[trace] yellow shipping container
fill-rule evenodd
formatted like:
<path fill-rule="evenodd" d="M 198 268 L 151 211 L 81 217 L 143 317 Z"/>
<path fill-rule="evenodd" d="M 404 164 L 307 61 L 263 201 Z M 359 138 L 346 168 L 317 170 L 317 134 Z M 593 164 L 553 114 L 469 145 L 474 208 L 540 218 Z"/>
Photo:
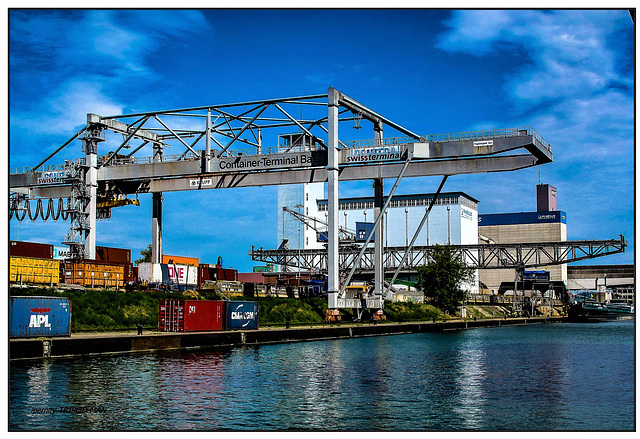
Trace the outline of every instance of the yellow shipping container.
<path fill-rule="evenodd" d="M 60 263 L 58 260 L 11 256 L 10 259 L 10 282 L 15 283 L 53 285 L 58 285 L 59 281 Z"/>

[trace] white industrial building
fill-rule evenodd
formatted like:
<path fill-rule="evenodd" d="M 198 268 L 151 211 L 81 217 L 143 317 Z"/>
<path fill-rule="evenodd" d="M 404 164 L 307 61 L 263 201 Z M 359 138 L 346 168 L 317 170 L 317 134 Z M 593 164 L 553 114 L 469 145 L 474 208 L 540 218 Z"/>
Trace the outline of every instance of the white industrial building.
<path fill-rule="evenodd" d="M 289 248 L 315 249 L 323 247 L 321 242 L 317 242 L 317 235 L 314 229 L 301 223 L 298 219 L 287 213 L 282 209 L 285 207 L 308 216 L 325 219 L 324 214 L 320 215 L 317 200 L 324 197 L 324 183 L 307 183 L 300 185 L 284 185 L 278 186 L 278 245 L 284 238 L 288 240 Z"/>
<path fill-rule="evenodd" d="M 438 197 L 414 245 L 419 246 L 451 243 L 453 245 L 478 244 L 478 200 L 462 192 L 441 192 Z M 324 183 L 313 184 L 278 186 L 278 243 L 287 238 L 290 248 L 315 249 L 324 248 L 323 242 L 317 240 L 317 231 L 282 210 L 286 207 L 326 223 L 328 202 L 324 197 Z M 395 195 L 383 218 L 384 247 L 407 247 L 411 240 L 435 194 L 419 194 Z M 355 233 L 357 223 L 371 223 L 375 222 L 374 209 L 374 201 L 373 197 L 339 198 L 339 225 Z M 475 282 L 469 289 L 471 294 L 478 294 L 477 277 Z"/>

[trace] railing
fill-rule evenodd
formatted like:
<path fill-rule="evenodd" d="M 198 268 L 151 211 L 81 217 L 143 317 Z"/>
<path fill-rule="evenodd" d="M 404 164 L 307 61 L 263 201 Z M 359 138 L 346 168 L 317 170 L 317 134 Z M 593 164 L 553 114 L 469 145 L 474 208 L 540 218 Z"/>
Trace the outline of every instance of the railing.
<path fill-rule="evenodd" d="M 536 131 L 530 128 L 515 128 L 471 131 L 454 133 L 440 134 L 436 134 L 421 136 L 419 141 L 424 142 L 446 142 L 476 140 L 482 140 L 523 136 L 532 136 L 546 149 L 551 153 L 551 146 Z M 356 140 L 346 142 L 348 148 L 359 148 L 389 146 L 416 142 L 416 139 L 408 137 L 389 137 L 391 138 L 378 139 Z"/>
<path fill-rule="evenodd" d="M 154 157 L 121 157 L 119 158 L 114 158 L 109 162 L 108 166 L 117 166 L 137 164 L 150 164 L 154 163 Z M 186 155 L 182 154 L 176 155 L 163 155 L 162 162 L 174 162 L 178 161 L 199 160 L 201 156 L 194 157 L 192 152 Z M 109 156 L 104 156 L 99 159 L 99 164 L 103 164 L 108 157 Z"/>
<path fill-rule="evenodd" d="M 60 171 L 64 170 L 67 165 L 66 163 L 64 164 L 56 164 L 43 165 L 35 172 Z M 33 165 L 29 167 L 16 167 L 10 169 L 10 174 L 18 174 L 30 172 L 33 168 Z M 70 163 L 74 163 L 79 165 L 83 165 L 87 162 L 85 158 L 79 158 L 69 162 Z"/>
<path fill-rule="evenodd" d="M 354 140 L 345 142 L 348 148 L 370 148 L 375 147 L 390 146 L 403 145 L 416 142 L 416 139 L 409 137 L 388 137 L 390 138 L 376 139 Z M 420 141 L 426 141 L 422 137 Z"/>

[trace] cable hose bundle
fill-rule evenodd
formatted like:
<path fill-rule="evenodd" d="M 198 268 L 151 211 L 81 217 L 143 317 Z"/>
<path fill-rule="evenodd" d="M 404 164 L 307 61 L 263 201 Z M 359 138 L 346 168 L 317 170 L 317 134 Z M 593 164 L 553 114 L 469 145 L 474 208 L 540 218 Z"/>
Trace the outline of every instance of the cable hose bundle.
<path fill-rule="evenodd" d="M 22 209 L 18 209 L 14 207 L 10 208 L 9 219 L 12 220 L 15 214 L 17 221 L 23 221 L 28 216 L 31 221 L 35 221 L 39 217 L 46 221 L 51 217 L 55 221 L 61 218 L 64 222 L 69 218 L 70 212 L 64 210 L 64 199 L 59 197 L 57 212 L 55 208 L 55 204 L 53 199 L 48 199 L 48 203 L 46 213 L 41 199 L 37 199 L 36 204 L 35 212 L 32 212 L 30 199 L 25 201 L 25 207 Z M 69 209 L 72 200 L 68 199 L 67 204 Z"/>

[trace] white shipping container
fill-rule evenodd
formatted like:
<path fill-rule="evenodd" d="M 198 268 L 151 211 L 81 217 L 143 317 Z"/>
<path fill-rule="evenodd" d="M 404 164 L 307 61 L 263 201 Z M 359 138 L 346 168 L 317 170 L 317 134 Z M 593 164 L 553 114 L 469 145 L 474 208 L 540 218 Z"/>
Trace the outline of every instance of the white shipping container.
<path fill-rule="evenodd" d="M 178 285 L 186 285 L 195 286 L 197 283 L 197 273 L 198 267 L 178 264 L 155 264 L 148 262 L 139 263 L 138 270 L 138 276 L 140 280 L 150 283 L 170 283 Z"/>
<path fill-rule="evenodd" d="M 62 260 L 70 258 L 71 256 L 69 247 L 64 247 L 54 246 L 53 251 L 53 259 Z"/>

